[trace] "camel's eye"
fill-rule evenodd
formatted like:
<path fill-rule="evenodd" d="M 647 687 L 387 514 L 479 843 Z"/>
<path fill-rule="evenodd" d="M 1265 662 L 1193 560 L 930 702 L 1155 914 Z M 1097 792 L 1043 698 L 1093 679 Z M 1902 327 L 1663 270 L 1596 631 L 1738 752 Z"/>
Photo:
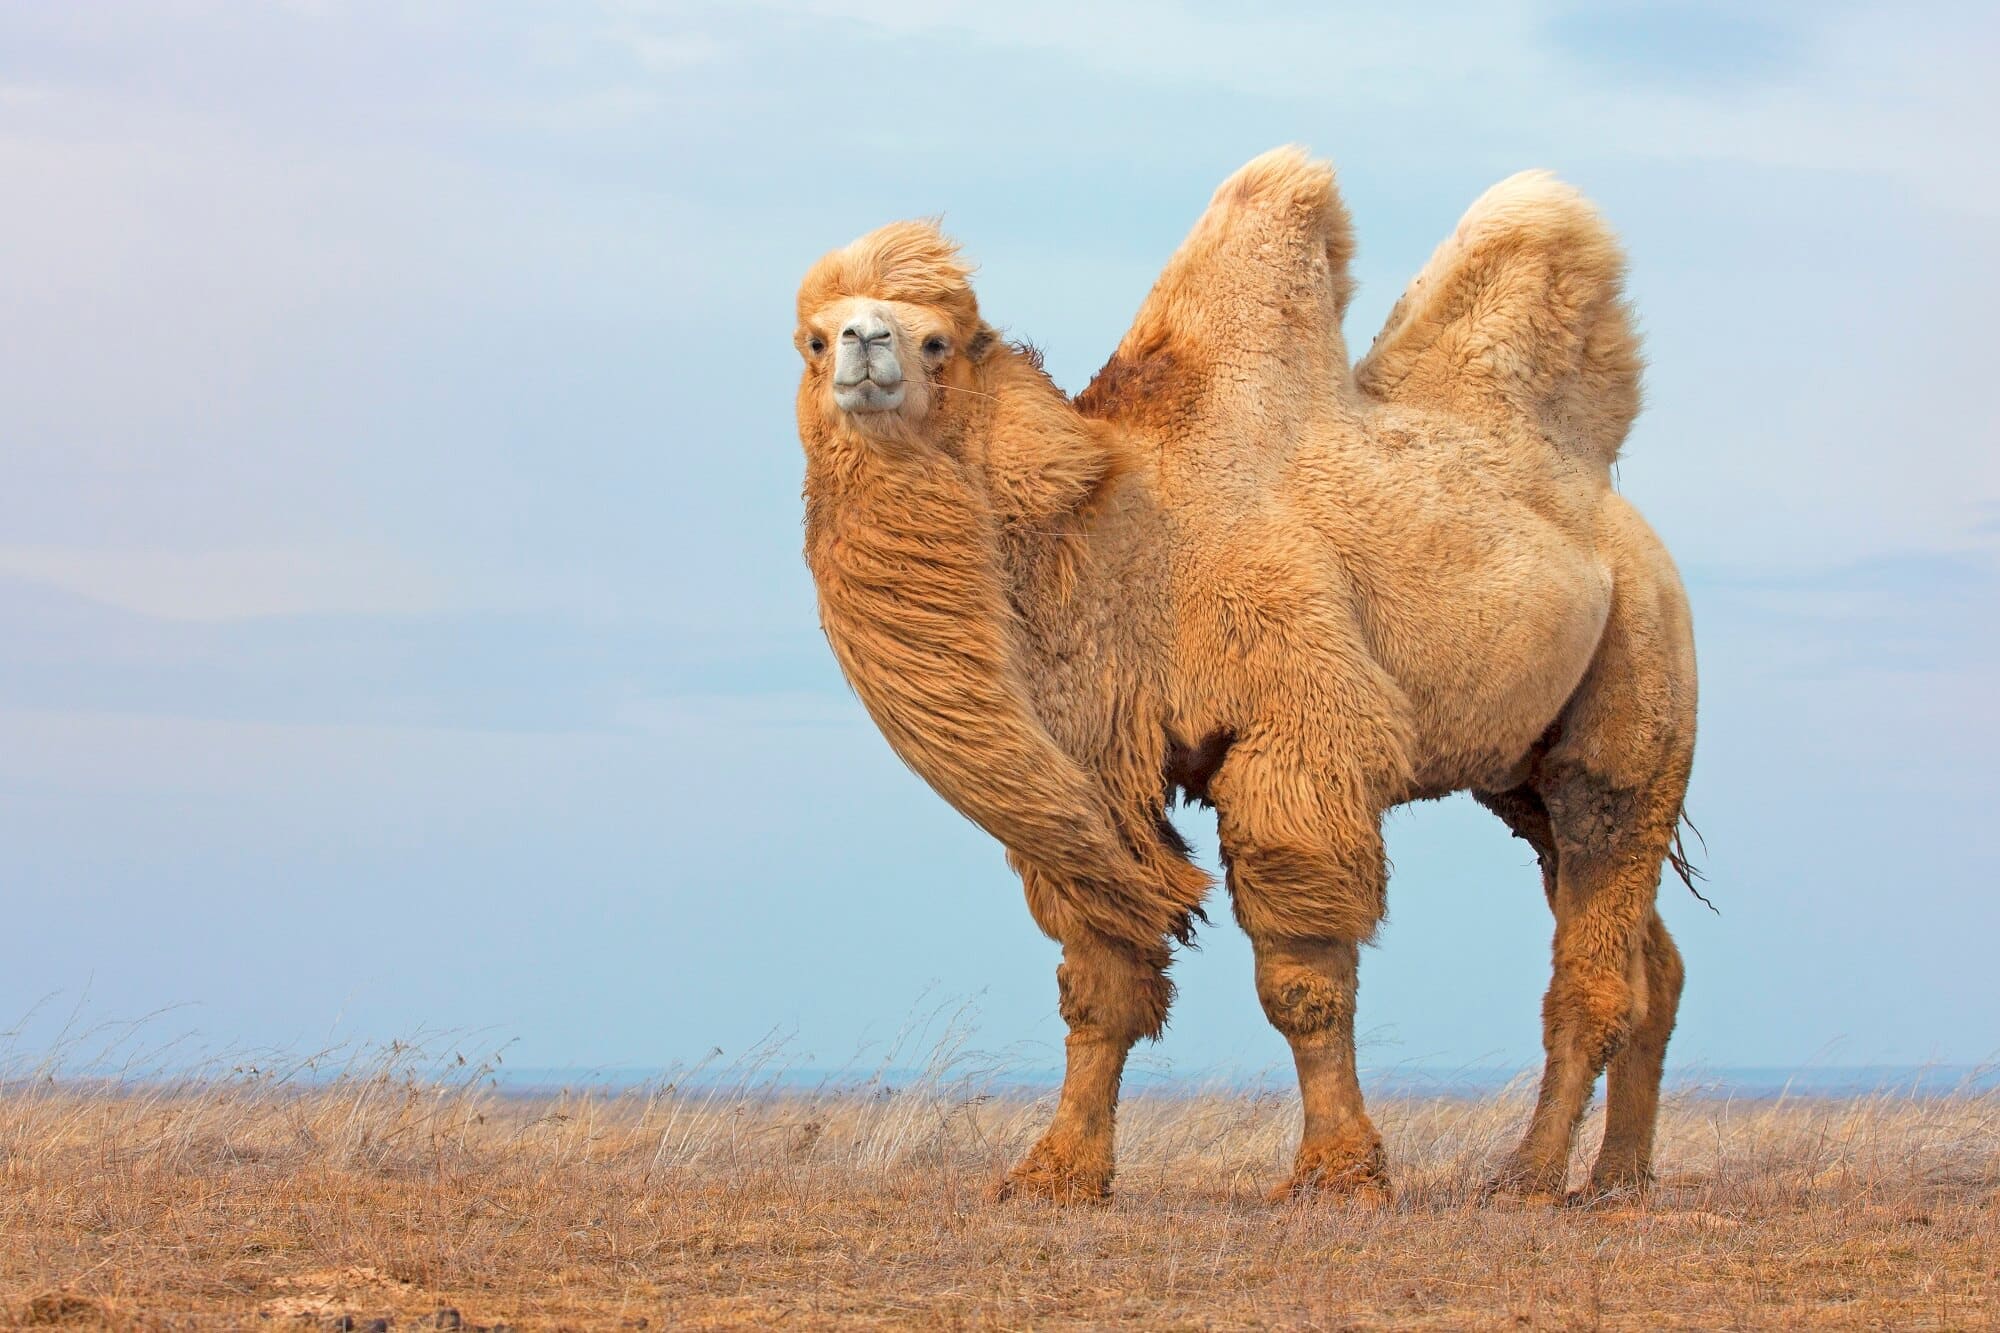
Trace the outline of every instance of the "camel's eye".
<path fill-rule="evenodd" d="M 824 353 L 827 345 L 824 339 L 817 335 L 812 335 L 807 340 L 806 346 L 811 355 L 818 356 Z"/>
<path fill-rule="evenodd" d="M 949 351 L 949 341 L 942 336 L 935 335 L 924 341 L 922 348 L 925 355 L 932 358 L 941 358 Z"/>

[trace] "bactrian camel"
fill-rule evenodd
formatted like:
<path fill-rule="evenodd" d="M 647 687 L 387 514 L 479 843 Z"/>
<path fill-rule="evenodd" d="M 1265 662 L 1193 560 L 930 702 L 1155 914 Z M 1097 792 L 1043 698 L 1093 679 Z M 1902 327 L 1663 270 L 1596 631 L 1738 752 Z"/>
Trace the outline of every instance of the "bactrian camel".
<path fill-rule="evenodd" d="M 1221 186 L 1101 372 L 1073 401 L 1055 386 L 1032 349 L 1005 341 L 983 320 L 955 246 L 928 223 L 891 224 L 817 261 L 797 296 L 798 424 L 806 458 L 806 548 L 825 632 L 847 679 L 896 752 L 954 806 L 1005 845 L 1037 925 L 1058 942 L 1067 1067 L 1053 1123 L 1001 1188 L 1065 1200 L 1103 1196 L 1113 1176 L 1113 1112 L 1128 1050 L 1167 1021 L 1171 942 L 1187 941 L 1209 885 L 1167 816 L 1177 795 L 1214 806 L 1234 914 L 1254 944 L 1257 995 L 1296 1058 L 1305 1127 L 1285 1193 L 1382 1193 L 1385 1155 L 1358 1086 L 1354 1032 L 1358 953 L 1385 913 L 1384 812 L 1399 804 L 1468 789 L 1536 850 L 1554 923 L 1553 977 L 1543 1007 L 1546 1064 L 1532 1121 L 1495 1187 L 1534 1198 L 1561 1191 L 1577 1124 L 1608 1063 L 1608 1120 L 1591 1187 L 1637 1188 L 1648 1178 L 1663 1057 L 1682 989 L 1682 963 L 1654 907 L 1691 765 L 1697 692 L 1689 614 L 1674 564 L 1610 474 L 1639 402 L 1640 349 L 1624 299 L 1622 250 L 1591 204 L 1546 173 L 1518 174 L 1482 196 L 1409 287 L 1365 358 L 1351 366 L 1341 332 L 1354 239 L 1330 169 L 1288 148 L 1258 157 Z"/>

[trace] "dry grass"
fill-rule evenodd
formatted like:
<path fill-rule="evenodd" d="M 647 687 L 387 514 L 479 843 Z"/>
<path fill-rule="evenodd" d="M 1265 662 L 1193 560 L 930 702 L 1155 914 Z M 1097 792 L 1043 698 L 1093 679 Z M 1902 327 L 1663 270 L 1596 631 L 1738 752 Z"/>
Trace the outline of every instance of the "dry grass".
<path fill-rule="evenodd" d="M 416 1077 L 397 1065 L 315 1082 L 243 1074 L 172 1083 L 15 1081 L 0 1098 L 0 1321 L 89 1327 L 466 1327 L 702 1327 L 872 1325 L 1039 1328 L 1127 1323 L 1149 1327 L 1987 1327 L 2000 1319 L 2000 1095 L 1743 1102 L 1712 1096 L 1670 1098 L 1662 1124 L 1661 1188 L 1645 1202 L 1513 1211 L 1478 1204 L 1477 1185 L 1526 1118 L 1527 1096 L 1386 1100 L 1378 1108 L 1397 1171 L 1397 1200 L 1386 1210 L 1261 1203 L 1297 1131 L 1292 1097 L 1224 1091 L 1132 1097 L 1121 1114 L 1121 1171 L 1115 1203 L 1070 1210 L 986 1202 L 985 1191 L 1045 1118 L 1047 1097 L 997 1092 L 943 1060 L 909 1086 L 784 1093 L 757 1075 L 612 1096 L 504 1097 L 479 1078 Z"/>

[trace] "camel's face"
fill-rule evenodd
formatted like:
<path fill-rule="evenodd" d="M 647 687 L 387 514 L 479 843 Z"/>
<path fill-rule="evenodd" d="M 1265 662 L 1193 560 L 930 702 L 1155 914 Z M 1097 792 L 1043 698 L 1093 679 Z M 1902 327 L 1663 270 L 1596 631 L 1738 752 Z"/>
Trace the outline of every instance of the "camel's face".
<path fill-rule="evenodd" d="M 956 247 L 928 223 L 900 223 L 885 227 L 825 256 L 808 272 L 799 292 L 795 344 L 806 362 L 799 395 L 801 432 L 830 428 L 875 441 L 914 440 L 948 391 L 969 384 L 969 362 L 992 337 L 980 322 L 965 266 L 956 259 Z"/>
<path fill-rule="evenodd" d="M 812 397 L 822 415 L 871 437 L 901 433 L 921 423 L 931 410 L 936 389 L 948 386 L 947 366 L 959 349 L 958 331 L 943 311 L 913 303 L 849 296 L 829 303 L 804 319 L 794 339 L 806 363 L 804 393 Z"/>

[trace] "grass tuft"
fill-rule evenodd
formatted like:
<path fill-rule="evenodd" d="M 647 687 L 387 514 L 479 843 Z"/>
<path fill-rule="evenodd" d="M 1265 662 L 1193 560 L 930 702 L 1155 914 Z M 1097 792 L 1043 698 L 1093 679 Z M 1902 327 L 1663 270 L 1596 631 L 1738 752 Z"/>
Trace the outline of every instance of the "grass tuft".
<path fill-rule="evenodd" d="M 0 1323 L 121 1328 L 231 1325 L 480 1329 L 794 1326 L 1509 1327 L 1985 1326 L 2000 1318 L 2000 1093 L 1737 1100 L 1706 1090 L 1667 1097 L 1653 1194 L 1581 1209 L 1501 1209 L 1479 1203 L 1479 1187 L 1524 1125 L 1532 1098 L 1525 1080 L 1491 1096 L 1378 1099 L 1397 1191 L 1386 1209 L 1263 1204 L 1262 1191 L 1284 1172 L 1299 1123 L 1290 1090 L 1164 1089 L 1140 1092 L 1121 1107 L 1117 1197 L 1101 1209 L 986 1203 L 986 1190 L 1046 1121 L 1052 1098 L 1010 1087 L 950 1030 L 926 1068 L 902 1080 L 879 1073 L 800 1090 L 771 1049 L 724 1070 L 695 1069 L 624 1092 L 502 1094 L 484 1068 L 393 1046 L 371 1065 L 247 1067 L 178 1080 L 19 1075 L 0 1092 Z M 1601 1125 L 1592 1117 L 1578 1152 L 1579 1173 Z"/>

